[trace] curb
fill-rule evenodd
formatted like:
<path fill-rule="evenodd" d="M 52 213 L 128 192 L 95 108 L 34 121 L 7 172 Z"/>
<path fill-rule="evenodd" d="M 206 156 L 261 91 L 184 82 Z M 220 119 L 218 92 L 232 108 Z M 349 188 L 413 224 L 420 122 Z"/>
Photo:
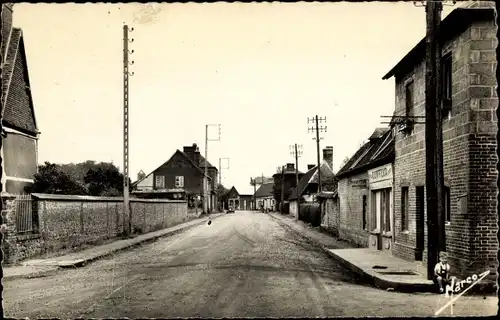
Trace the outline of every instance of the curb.
<path fill-rule="evenodd" d="M 194 220 L 202 219 L 203 220 L 170 232 L 147 238 L 141 241 L 131 243 L 104 253 L 77 260 L 67 263 L 63 262 L 56 266 L 47 266 L 48 270 L 18 275 L 7 276 L 4 274 L 2 279 L 6 280 L 27 279 L 45 277 L 56 273 L 62 270 L 83 267 L 95 261 L 109 256 L 121 251 L 140 246 L 140 245 L 152 242 L 164 237 L 168 237 L 188 230 L 189 229 L 199 226 L 206 222 L 207 215 Z M 211 221 L 223 215 L 221 214 L 210 217 Z"/>
<path fill-rule="evenodd" d="M 435 292 L 433 285 L 423 284 L 409 284 L 403 283 L 382 279 L 368 273 L 362 269 L 344 259 L 330 251 L 327 247 L 321 244 L 307 235 L 303 234 L 296 230 L 281 219 L 270 215 L 276 220 L 286 227 L 324 251 L 327 255 L 347 269 L 355 273 L 359 276 L 359 280 L 377 288 L 384 290 L 388 290 L 406 293 L 425 292 Z"/>

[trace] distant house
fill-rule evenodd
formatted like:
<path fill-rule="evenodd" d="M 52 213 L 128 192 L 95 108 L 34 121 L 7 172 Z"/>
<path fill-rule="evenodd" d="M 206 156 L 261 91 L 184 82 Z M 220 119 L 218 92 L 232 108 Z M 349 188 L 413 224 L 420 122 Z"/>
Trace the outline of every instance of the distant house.
<path fill-rule="evenodd" d="M 236 210 L 250 210 L 251 208 L 252 195 L 240 195 L 236 188 L 233 186 L 228 192 L 225 197 L 226 201 L 225 206 L 225 208 L 232 207 Z"/>
<path fill-rule="evenodd" d="M 389 128 L 377 128 L 368 140 L 349 160 L 336 174 L 338 185 L 338 204 L 340 211 L 338 221 L 338 232 L 340 238 L 349 241 L 362 247 L 371 247 L 377 250 L 388 250 L 392 248 L 393 212 L 393 163 L 395 155 L 393 130 Z"/>
<path fill-rule="evenodd" d="M 315 203 L 317 193 L 319 192 L 319 179 L 317 165 L 308 165 L 308 170 L 299 181 L 298 187 L 294 187 L 289 198 L 288 197 L 290 214 L 297 218 L 297 209 L 299 204 L 308 203 Z M 324 181 L 328 179 L 333 180 L 335 176 L 332 169 L 333 163 L 333 147 L 329 146 L 323 149 L 323 160 L 320 166 L 321 179 Z"/>
<path fill-rule="evenodd" d="M 188 198 L 188 202 L 193 208 L 199 199 L 203 199 L 204 195 L 203 188 L 203 181 L 208 182 L 208 207 L 210 212 L 212 212 L 217 202 L 213 180 L 217 177 L 217 169 L 213 166 L 201 156 L 196 144 L 193 145 L 184 147 L 183 151 L 177 150 L 168 161 L 164 163 L 142 179 L 134 182 L 133 186 L 137 193 L 151 192 L 150 193 L 165 191 L 171 192 L 176 189 L 181 189 L 185 191 Z M 208 164 L 208 174 L 205 178 L 204 171 L 200 165 Z"/>
<path fill-rule="evenodd" d="M 257 190 L 253 196 L 256 208 L 253 209 L 259 210 L 263 207 L 264 209 L 268 209 L 270 211 L 277 211 L 276 201 L 274 197 L 273 186 L 274 188 L 274 182 L 270 183 L 266 183 L 261 185 Z"/>
<path fill-rule="evenodd" d="M 278 210 L 282 206 L 281 201 L 282 191 L 282 186 L 284 186 L 283 191 L 283 202 L 284 213 L 288 213 L 288 199 L 290 196 L 293 188 L 297 186 L 295 164 L 291 163 L 287 163 L 283 172 L 278 172 L 273 175 L 274 184 L 273 191 L 275 201 L 277 205 Z M 299 181 L 303 177 L 304 173 L 299 171 L 298 172 Z"/>
<path fill-rule="evenodd" d="M 37 126 L 33 101 L 31 91 L 23 34 L 21 29 L 12 27 L 13 4 L 1 4 L 1 18 L 2 23 L 1 28 L 3 36 L 1 47 L 4 67 L 2 77 L 2 90 L 1 109 L 3 129 L 1 133 L 2 142 L 1 146 L 2 168 L 2 178 L 3 192 L 18 194 L 24 193 L 25 188 L 33 184 L 34 176 L 37 172 L 38 141 L 40 133 Z"/>

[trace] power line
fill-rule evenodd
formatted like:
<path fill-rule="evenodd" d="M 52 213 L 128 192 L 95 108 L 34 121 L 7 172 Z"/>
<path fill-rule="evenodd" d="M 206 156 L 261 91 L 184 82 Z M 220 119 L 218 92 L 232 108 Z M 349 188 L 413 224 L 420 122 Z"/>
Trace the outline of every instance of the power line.
<path fill-rule="evenodd" d="M 327 130 L 327 126 L 323 127 L 324 126 L 319 126 L 319 123 L 326 123 L 326 117 L 318 117 L 318 115 L 317 115 L 312 118 L 307 118 L 308 123 L 312 123 L 313 125 L 314 126 L 308 128 L 308 131 L 316 134 L 316 137 L 312 140 L 316 140 L 317 148 L 317 155 L 318 177 L 319 191 L 323 190 L 322 189 L 321 175 L 320 164 L 320 140 L 323 138 L 320 138 L 319 133 L 322 132 L 326 132 Z"/>

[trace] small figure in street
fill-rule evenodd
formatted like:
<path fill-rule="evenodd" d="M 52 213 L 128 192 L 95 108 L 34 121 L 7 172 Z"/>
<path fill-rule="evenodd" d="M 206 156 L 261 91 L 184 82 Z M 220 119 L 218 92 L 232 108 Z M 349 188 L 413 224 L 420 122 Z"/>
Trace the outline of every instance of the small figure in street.
<path fill-rule="evenodd" d="M 439 257 L 439 261 L 436 265 L 434 269 L 434 282 L 438 284 L 440 293 L 444 293 L 445 287 L 451 283 L 450 269 L 450 265 L 447 262 L 447 256 L 446 252 L 440 252 Z"/>

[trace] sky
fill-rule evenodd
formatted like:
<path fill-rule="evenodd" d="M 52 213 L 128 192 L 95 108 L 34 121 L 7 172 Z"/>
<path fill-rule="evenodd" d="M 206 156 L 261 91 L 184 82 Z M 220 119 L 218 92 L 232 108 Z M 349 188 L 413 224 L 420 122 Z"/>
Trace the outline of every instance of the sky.
<path fill-rule="evenodd" d="M 249 186 L 250 177 L 274 175 L 277 167 L 295 161 L 288 148 L 295 142 L 303 147 L 298 170 L 306 171 L 307 164 L 316 164 L 316 143 L 308 129 L 308 117 L 326 117 L 327 132 L 321 133 L 320 147 L 333 146 L 335 171 L 344 158 L 352 156 L 377 127 L 383 127 L 381 115 L 392 115 L 395 106 L 394 79 L 382 80 L 383 76 L 425 36 L 425 9 L 410 2 L 388 3 L 375 2 L 353 3 L 273 3 L 156 4 L 16 4 L 14 8 L 14 26 L 23 30 L 36 117 L 41 134 L 39 142 L 39 162 L 69 163 L 90 160 L 111 162 L 123 169 L 123 23 L 135 29 L 128 35 L 135 40 L 128 47 L 135 52 L 128 59 L 135 61 L 129 70 L 134 73 L 129 82 L 130 152 L 129 174 L 134 181 L 141 168 L 147 174 L 168 160 L 176 150 L 197 142 L 203 155 L 205 151 L 205 124 L 221 124 L 220 141 L 208 141 L 208 160 L 217 167 L 221 158 L 230 158 L 222 175 L 222 183 L 229 188 L 234 185 L 241 193 L 254 189 Z M 217 127 L 210 127 L 209 139 L 217 138 Z M 445 5 L 443 18 L 454 8 Z"/>

